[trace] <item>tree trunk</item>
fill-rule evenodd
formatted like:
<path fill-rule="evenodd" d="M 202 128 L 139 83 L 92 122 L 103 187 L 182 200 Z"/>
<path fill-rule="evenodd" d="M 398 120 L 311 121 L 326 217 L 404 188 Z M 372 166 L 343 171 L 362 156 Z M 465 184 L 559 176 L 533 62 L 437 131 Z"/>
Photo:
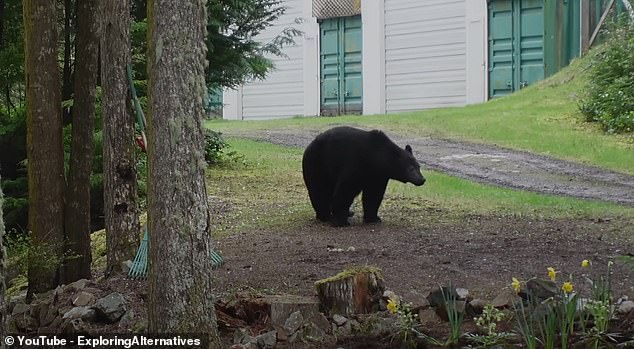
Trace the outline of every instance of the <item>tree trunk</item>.
<path fill-rule="evenodd" d="M 62 278 L 64 283 L 69 283 L 82 278 L 91 279 L 90 217 L 90 177 L 93 161 L 95 105 L 98 56 L 98 0 L 83 0 L 78 3 L 77 28 L 77 57 L 75 67 L 75 95 L 74 106 L 72 110 L 73 116 L 71 153 L 66 196 L 65 226 L 66 230 L 66 250 L 72 255 L 66 261 L 63 271 Z"/>
<path fill-rule="evenodd" d="M 24 8 L 25 48 L 25 63 L 27 106 L 27 159 L 29 203 L 28 212 L 28 228 L 32 235 L 32 246 L 28 274 L 29 285 L 27 299 L 31 299 L 34 293 L 45 291 L 57 286 L 63 248 L 64 229 L 63 225 L 64 189 L 64 179 L 60 87 L 59 74 L 57 64 L 57 40 L 55 14 L 55 0 L 25 0 L 23 4 Z"/>
<path fill-rule="evenodd" d="M 5 279 L 6 271 L 5 267 L 6 257 L 6 251 L 4 245 L 3 238 L 4 240 L 5 229 L 3 219 L 3 195 L 1 185 L 0 188 L 0 338 L 5 338 L 6 334 L 6 324 L 5 320 L 6 316 L 6 302 L 5 295 L 6 291 L 5 284 Z M 0 348 L 5 348 L 4 341 L 0 344 Z"/>
<path fill-rule="evenodd" d="M 4 40 L 4 20 L 6 8 L 6 0 L 0 0 L 0 49 L 2 49 Z"/>
<path fill-rule="evenodd" d="M 149 332 L 156 333 L 183 332 L 188 333 L 204 333 L 210 336 L 212 348 L 220 348 L 212 290 L 211 249 L 211 228 L 205 181 L 206 165 L 203 154 L 203 97 L 206 92 L 204 71 L 206 64 L 206 47 L 204 41 L 206 29 L 205 1 L 180 2 L 168 0 L 154 0 L 148 4 L 149 38 L 148 72 L 149 76 L 148 157 L 149 169 L 148 193 L 149 243 L 150 248 L 148 321 Z"/>
<path fill-rule="evenodd" d="M 63 67 L 62 92 L 62 102 L 71 99 L 73 95 L 73 85 L 71 61 L 72 57 L 71 56 L 72 50 L 71 33 L 72 29 L 71 24 L 71 20 L 74 14 L 74 7 L 73 0 L 64 0 L 64 44 Z M 62 111 L 63 122 L 65 126 L 71 122 L 71 108 L 63 108 Z"/>
<path fill-rule="evenodd" d="M 104 192 L 105 225 L 107 234 L 107 261 L 106 276 L 122 271 L 122 262 L 133 258 L 140 241 L 139 234 L 139 222 L 137 204 L 136 162 L 135 158 L 134 119 L 128 106 L 129 98 L 126 67 L 131 61 L 130 24 L 130 1 L 115 1 L 105 0 L 101 14 L 104 19 L 102 30 L 101 54 L 102 86 L 103 91 L 102 102 L 103 138 Z"/>

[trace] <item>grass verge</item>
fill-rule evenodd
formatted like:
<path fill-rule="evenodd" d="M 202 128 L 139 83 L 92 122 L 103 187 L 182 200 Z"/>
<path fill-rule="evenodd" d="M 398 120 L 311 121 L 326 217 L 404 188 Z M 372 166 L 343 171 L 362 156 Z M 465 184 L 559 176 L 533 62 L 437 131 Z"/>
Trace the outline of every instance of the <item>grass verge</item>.
<path fill-rule="evenodd" d="M 228 164 L 208 170 L 208 184 L 210 196 L 231 208 L 216 216 L 217 230 L 220 235 L 240 231 L 274 228 L 299 229 L 315 217 L 303 182 L 301 171 L 302 149 L 279 146 L 272 144 L 234 138 L 229 140 L 232 149 L 245 156 L 245 164 Z M 604 202 L 546 195 L 476 183 L 437 172 L 425 171 L 427 182 L 422 188 L 393 181 L 390 182 L 380 213 L 384 219 L 404 222 L 424 216 L 442 217 L 448 220 L 461 219 L 468 215 L 535 216 L 546 218 L 605 218 L 634 217 L 634 209 Z M 353 209 L 358 215 L 362 212 L 357 199 Z M 443 212 L 429 216 L 429 212 Z"/>

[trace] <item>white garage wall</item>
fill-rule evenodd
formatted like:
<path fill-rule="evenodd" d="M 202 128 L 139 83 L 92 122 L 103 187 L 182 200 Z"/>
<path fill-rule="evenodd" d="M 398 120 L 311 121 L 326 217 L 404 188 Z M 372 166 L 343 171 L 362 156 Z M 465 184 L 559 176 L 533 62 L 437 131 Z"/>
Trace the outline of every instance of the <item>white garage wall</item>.
<path fill-rule="evenodd" d="M 385 0 L 385 66 L 386 113 L 467 104 L 466 92 L 466 9 L 465 0 L 452 1 L 442 0 Z"/>
<path fill-rule="evenodd" d="M 224 102 L 223 119 L 262 119 L 288 117 L 304 114 L 304 59 L 303 37 L 295 37 L 295 45 L 286 47 L 283 50 L 287 57 L 279 57 L 271 56 L 275 69 L 268 74 L 265 80 L 248 83 L 237 90 L 226 90 L 224 94 Z M 302 30 L 302 24 L 296 23 L 296 19 L 303 17 L 303 0 L 288 0 L 284 3 L 287 8 L 286 13 L 272 26 L 260 34 L 257 39 L 262 42 L 270 42 L 286 28 L 291 27 Z"/>

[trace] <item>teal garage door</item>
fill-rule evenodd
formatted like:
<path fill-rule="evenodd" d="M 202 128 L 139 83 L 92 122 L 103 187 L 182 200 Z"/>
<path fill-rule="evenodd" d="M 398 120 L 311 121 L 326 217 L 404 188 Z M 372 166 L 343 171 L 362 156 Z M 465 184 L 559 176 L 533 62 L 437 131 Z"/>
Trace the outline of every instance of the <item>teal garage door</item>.
<path fill-rule="evenodd" d="M 489 81 L 489 97 L 492 98 L 507 95 L 513 92 L 544 78 L 544 0 L 491 0 L 488 7 L 489 25 L 489 57 L 488 61 Z"/>
<path fill-rule="evenodd" d="M 362 114 L 362 41 L 361 16 L 352 16 L 327 19 L 320 22 L 320 65 L 321 103 L 320 114 L 329 116 L 347 114 Z"/>

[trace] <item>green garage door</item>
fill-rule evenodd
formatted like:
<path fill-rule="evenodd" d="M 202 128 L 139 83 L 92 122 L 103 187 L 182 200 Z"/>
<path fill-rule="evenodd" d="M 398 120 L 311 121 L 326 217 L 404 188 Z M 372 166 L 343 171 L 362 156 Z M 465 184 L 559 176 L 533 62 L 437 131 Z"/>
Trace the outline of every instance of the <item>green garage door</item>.
<path fill-rule="evenodd" d="M 488 7 L 489 25 L 489 57 L 488 61 L 489 81 L 489 97 L 492 98 L 506 95 L 511 93 L 544 78 L 544 0 L 491 0 Z"/>
<path fill-rule="evenodd" d="M 361 50 L 362 46 L 361 16 L 356 16 L 326 19 L 320 22 L 320 49 L 321 115 L 358 114 L 362 112 L 362 54 Z"/>

